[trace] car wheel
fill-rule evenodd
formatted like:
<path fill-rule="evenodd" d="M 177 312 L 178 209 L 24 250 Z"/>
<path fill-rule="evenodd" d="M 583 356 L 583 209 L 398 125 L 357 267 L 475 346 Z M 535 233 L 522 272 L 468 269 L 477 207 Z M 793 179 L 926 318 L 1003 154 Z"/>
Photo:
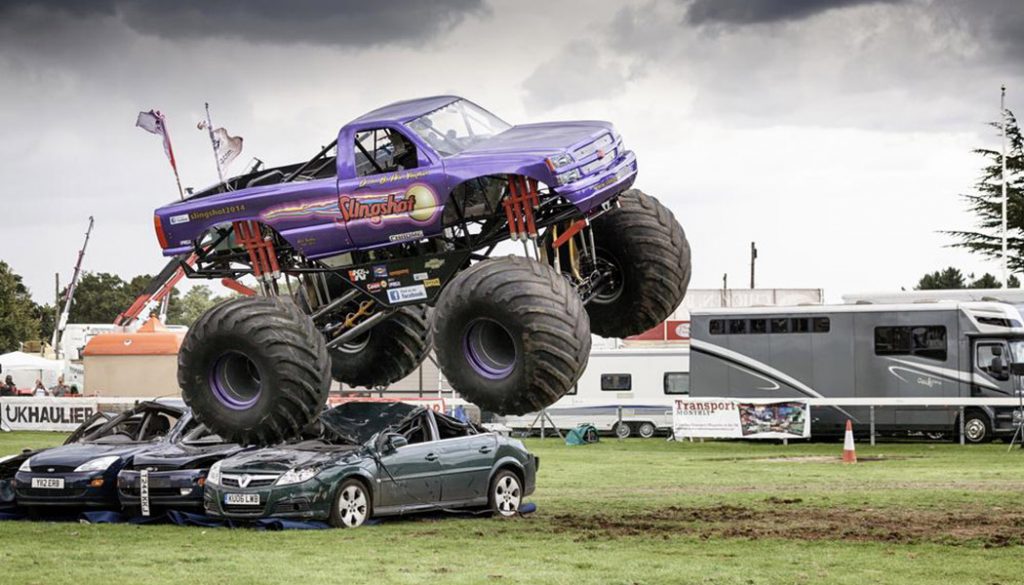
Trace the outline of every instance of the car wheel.
<path fill-rule="evenodd" d="M 979 412 L 969 412 L 965 414 L 964 425 L 964 435 L 966 442 L 973 443 L 984 443 L 992 440 L 992 434 L 991 425 L 987 416 Z"/>
<path fill-rule="evenodd" d="M 357 528 L 366 522 L 372 515 L 372 503 L 370 495 L 365 485 L 357 479 L 348 479 L 342 483 L 336 492 L 329 519 L 329 523 L 336 528 Z"/>
<path fill-rule="evenodd" d="M 649 422 L 644 422 L 639 426 L 638 431 L 639 436 L 646 439 L 649 439 L 654 437 L 656 433 L 656 428 L 654 424 Z"/>
<path fill-rule="evenodd" d="M 622 439 L 628 438 L 631 434 L 631 430 L 630 426 L 626 423 L 618 423 L 614 426 L 613 431 L 617 438 Z"/>
<path fill-rule="evenodd" d="M 498 472 L 492 481 L 490 492 L 490 506 L 492 511 L 502 517 L 511 517 L 517 514 L 522 501 L 523 489 L 519 477 L 513 472 L 506 469 Z"/>

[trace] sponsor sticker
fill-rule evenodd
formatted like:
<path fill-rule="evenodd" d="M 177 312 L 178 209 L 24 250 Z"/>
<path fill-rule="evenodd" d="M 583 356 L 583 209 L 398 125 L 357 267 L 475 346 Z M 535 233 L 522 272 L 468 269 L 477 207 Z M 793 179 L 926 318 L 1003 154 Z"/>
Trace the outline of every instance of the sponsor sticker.
<path fill-rule="evenodd" d="M 427 280 L 429 278 L 429 274 L 424 272 L 413 273 L 413 279 L 418 282 Z"/>
<path fill-rule="evenodd" d="M 427 293 L 423 284 L 389 289 L 388 294 L 389 301 L 393 303 L 398 303 L 422 300 L 427 299 Z"/>
<path fill-rule="evenodd" d="M 367 291 L 372 293 L 373 292 L 377 292 L 382 289 L 381 288 L 381 284 L 377 282 L 372 282 L 367 284 Z"/>
<path fill-rule="evenodd" d="M 391 277 L 397 277 L 406 275 L 410 273 L 410 271 L 407 267 L 403 269 L 400 269 L 391 271 L 387 274 Z"/>
<path fill-rule="evenodd" d="M 388 282 L 385 280 L 377 283 L 380 288 L 382 289 L 386 289 L 388 286 Z"/>
<path fill-rule="evenodd" d="M 188 214 L 181 214 L 179 215 L 171 216 L 169 219 L 169 223 L 172 225 L 176 225 L 190 222 L 190 218 Z"/>
<path fill-rule="evenodd" d="M 388 271 L 386 266 L 382 265 L 372 266 L 372 273 L 374 278 L 385 279 L 388 275 Z"/>
<path fill-rule="evenodd" d="M 445 260 L 441 258 L 434 258 L 425 262 L 424 265 L 425 268 L 431 270 L 437 270 L 445 264 Z"/>
<path fill-rule="evenodd" d="M 352 281 L 359 282 L 367 280 L 369 274 L 369 270 L 365 268 L 359 268 L 348 271 L 349 276 Z"/>
<path fill-rule="evenodd" d="M 438 278 L 434 278 L 432 279 L 428 279 L 423 282 L 424 287 L 439 287 L 441 283 L 439 279 Z"/>
<path fill-rule="evenodd" d="M 409 240 L 418 240 L 424 238 L 424 233 L 421 229 L 416 231 L 408 232 L 397 234 L 391 235 L 388 239 L 392 242 L 397 242 Z"/>
<path fill-rule="evenodd" d="M 387 281 L 389 287 L 400 287 L 402 284 L 400 280 L 396 279 L 391 279 Z"/>

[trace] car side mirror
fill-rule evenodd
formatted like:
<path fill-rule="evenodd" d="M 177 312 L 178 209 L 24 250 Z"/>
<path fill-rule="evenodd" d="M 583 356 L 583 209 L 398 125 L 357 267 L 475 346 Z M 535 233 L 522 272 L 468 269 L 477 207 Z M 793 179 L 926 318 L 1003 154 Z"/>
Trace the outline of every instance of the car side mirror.
<path fill-rule="evenodd" d="M 397 433 L 388 433 L 379 444 L 380 444 L 379 452 L 386 454 L 389 454 L 404 446 L 408 445 L 408 439 L 402 435 Z"/>

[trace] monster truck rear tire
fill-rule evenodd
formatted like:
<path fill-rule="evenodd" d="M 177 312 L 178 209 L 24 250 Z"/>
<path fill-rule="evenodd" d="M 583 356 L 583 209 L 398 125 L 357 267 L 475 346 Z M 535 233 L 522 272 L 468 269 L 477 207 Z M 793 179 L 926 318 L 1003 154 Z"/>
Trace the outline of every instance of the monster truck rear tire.
<path fill-rule="evenodd" d="M 613 263 L 619 274 L 617 285 L 613 290 L 603 292 L 588 302 L 587 308 L 593 332 L 603 337 L 623 338 L 645 332 L 668 318 L 684 298 L 691 277 L 690 248 L 684 232 L 672 213 L 655 199 L 636 189 L 629 189 L 619 196 L 620 207 L 609 212 L 592 223 L 599 259 Z"/>
<path fill-rule="evenodd" d="M 388 385 L 404 378 L 414 371 L 422 363 L 430 348 L 427 306 L 403 307 L 385 321 L 377 325 L 363 336 L 330 351 L 332 378 L 350 386 L 371 388 Z"/>
<path fill-rule="evenodd" d="M 330 361 L 324 339 L 307 316 L 293 303 L 285 299 L 262 297 L 243 297 L 219 304 L 206 312 L 194 323 L 183 341 L 179 354 L 178 379 L 183 398 L 199 421 L 225 439 L 243 444 L 273 444 L 297 435 L 301 429 L 315 418 L 325 404 L 330 385 Z"/>
<path fill-rule="evenodd" d="M 580 298 L 566 280 L 548 266 L 526 258 L 510 257 L 482 261 L 463 271 L 442 291 L 436 304 L 432 321 L 433 342 L 440 367 L 451 386 L 467 400 L 486 410 L 500 414 L 523 414 L 537 411 L 553 403 L 573 387 L 586 366 L 591 345 L 589 321 Z"/>

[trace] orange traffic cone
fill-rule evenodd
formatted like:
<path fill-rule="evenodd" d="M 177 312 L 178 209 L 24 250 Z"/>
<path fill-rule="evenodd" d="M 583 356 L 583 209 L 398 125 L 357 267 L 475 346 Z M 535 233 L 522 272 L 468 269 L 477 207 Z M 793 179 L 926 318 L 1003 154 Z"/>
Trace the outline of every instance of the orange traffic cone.
<path fill-rule="evenodd" d="M 846 425 L 844 440 L 844 448 L 842 458 L 842 462 L 851 464 L 857 462 L 851 421 L 848 418 Z"/>

